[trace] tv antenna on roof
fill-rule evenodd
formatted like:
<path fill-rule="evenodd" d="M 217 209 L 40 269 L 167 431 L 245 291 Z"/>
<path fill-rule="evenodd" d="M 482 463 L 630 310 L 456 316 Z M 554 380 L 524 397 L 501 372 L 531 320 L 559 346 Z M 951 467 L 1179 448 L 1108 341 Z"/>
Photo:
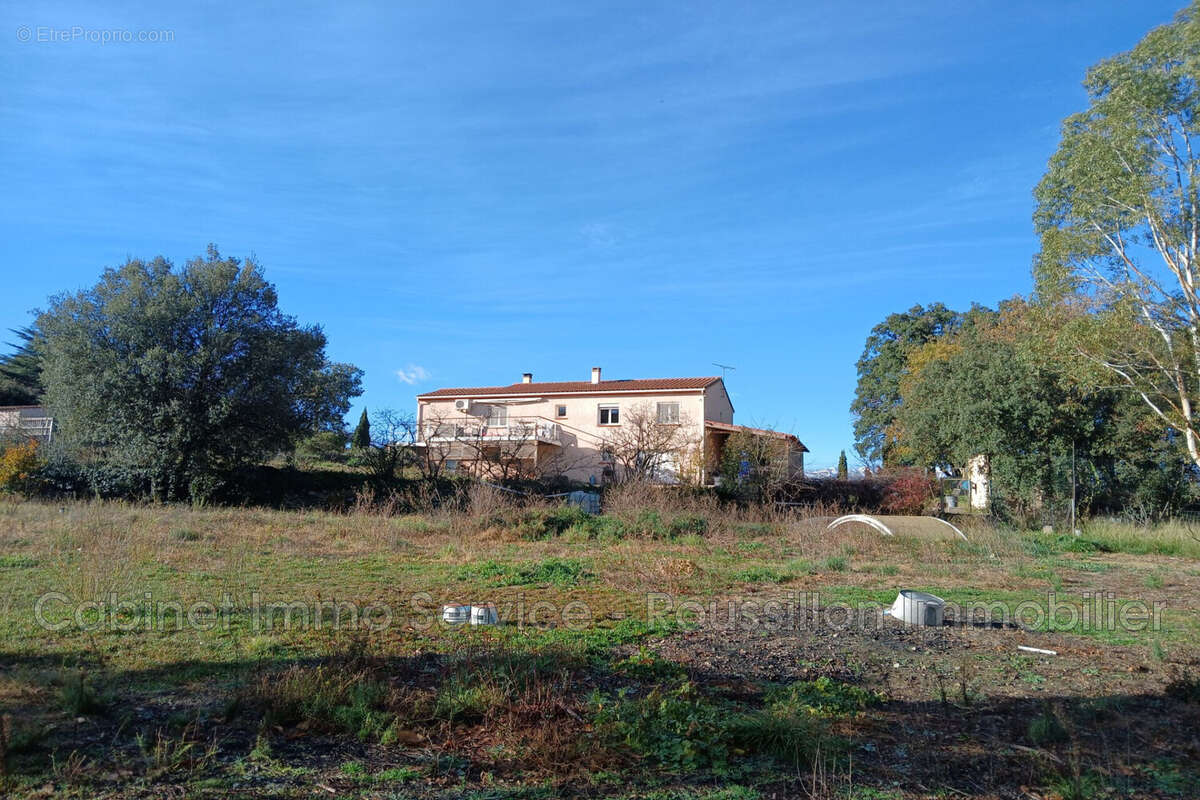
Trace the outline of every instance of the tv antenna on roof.
<path fill-rule="evenodd" d="M 715 366 L 721 368 L 722 372 L 722 380 L 726 376 L 727 372 L 732 370 L 736 370 L 736 367 L 729 365 L 722 364 L 717 362 L 710 362 Z"/>

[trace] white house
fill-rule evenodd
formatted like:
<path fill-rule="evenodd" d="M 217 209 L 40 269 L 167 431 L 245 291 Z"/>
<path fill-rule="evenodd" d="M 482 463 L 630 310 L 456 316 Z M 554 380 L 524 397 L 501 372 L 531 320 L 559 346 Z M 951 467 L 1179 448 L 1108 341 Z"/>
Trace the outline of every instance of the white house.
<path fill-rule="evenodd" d="M 419 446 L 442 448 L 449 468 L 474 469 L 492 453 L 518 459 L 534 473 L 563 475 L 575 480 L 597 483 L 613 480 L 620 468 L 612 453 L 636 435 L 632 426 L 675 430 L 672 453 L 667 456 L 663 478 L 696 477 L 703 483 L 711 483 L 725 443 L 733 433 L 744 432 L 776 439 L 782 445 L 791 477 L 802 476 L 804 445 L 791 434 L 736 425 L 733 421 L 734 410 L 721 377 L 698 377 L 603 380 L 600 367 L 594 367 L 589 381 L 535 382 L 531 373 L 525 373 L 520 382 L 504 386 L 444 388 L 417 396 Z"/>

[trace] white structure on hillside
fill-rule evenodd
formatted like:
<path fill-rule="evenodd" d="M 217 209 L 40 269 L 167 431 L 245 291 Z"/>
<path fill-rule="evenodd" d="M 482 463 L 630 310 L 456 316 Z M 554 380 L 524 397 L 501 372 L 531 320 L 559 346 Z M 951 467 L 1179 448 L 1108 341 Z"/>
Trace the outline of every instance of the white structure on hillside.
<path fill-rule="evenodd" d="M 979 454 L 968 460 L 966 475 L 970 485 L 970 509 L 986 511 L 989 507 L 990 477 L 990 462 L 987 455 Z"/>

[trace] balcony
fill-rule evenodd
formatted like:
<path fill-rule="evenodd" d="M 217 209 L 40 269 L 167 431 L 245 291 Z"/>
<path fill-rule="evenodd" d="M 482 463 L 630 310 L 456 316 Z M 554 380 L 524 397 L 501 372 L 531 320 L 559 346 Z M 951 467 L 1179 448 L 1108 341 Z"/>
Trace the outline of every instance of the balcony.
<path fill-rule="evenodd" d="M 542 443 L 562 446 L 562 430 L 560 425 L 540 417 L 509 417 L 504 424 L 490 424 L 486 419 L 468 418 L 457 420 L 422 423 L 420 431 L 420 442 L 473 442 Z"/>
<path fill-rule="evenodd" d="M 6 438 L 35 439 L 46 442 L 51 441 L 54 425 L 51 417 L 15 416 L 8 418 L 0 418 L 0 438 Z"/>

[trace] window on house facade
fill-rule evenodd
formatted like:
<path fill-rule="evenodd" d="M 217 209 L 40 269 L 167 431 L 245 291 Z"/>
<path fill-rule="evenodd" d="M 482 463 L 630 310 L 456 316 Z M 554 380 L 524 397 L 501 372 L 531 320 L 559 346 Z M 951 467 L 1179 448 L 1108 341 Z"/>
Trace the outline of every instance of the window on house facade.
<path fill-rule="evenodd" d="M 679 422 L 680 412 L 680 404 L 677 402 L 659 402 L 657 405 L 657 421 L 661 424 L 675 424 Z"/>
<path fill-rule="evenodd" d="M 486 423 L 488 427 L 507 427 L 507 407 L 502 405 L 490 405 Z"/>
<path fill-rule="evenodd" d="M 607 405 L 603 406 L 599 406 L 599 410 L 598 425 L 616 425 L 620 424 L 620 416 L 619 407 L 615 405 Z"/>
<path fill-rule="evenodd" d="M 567 418 L 567 405 L 557 405 L 555 415 L 556 413 L 556 418 Z"/>

